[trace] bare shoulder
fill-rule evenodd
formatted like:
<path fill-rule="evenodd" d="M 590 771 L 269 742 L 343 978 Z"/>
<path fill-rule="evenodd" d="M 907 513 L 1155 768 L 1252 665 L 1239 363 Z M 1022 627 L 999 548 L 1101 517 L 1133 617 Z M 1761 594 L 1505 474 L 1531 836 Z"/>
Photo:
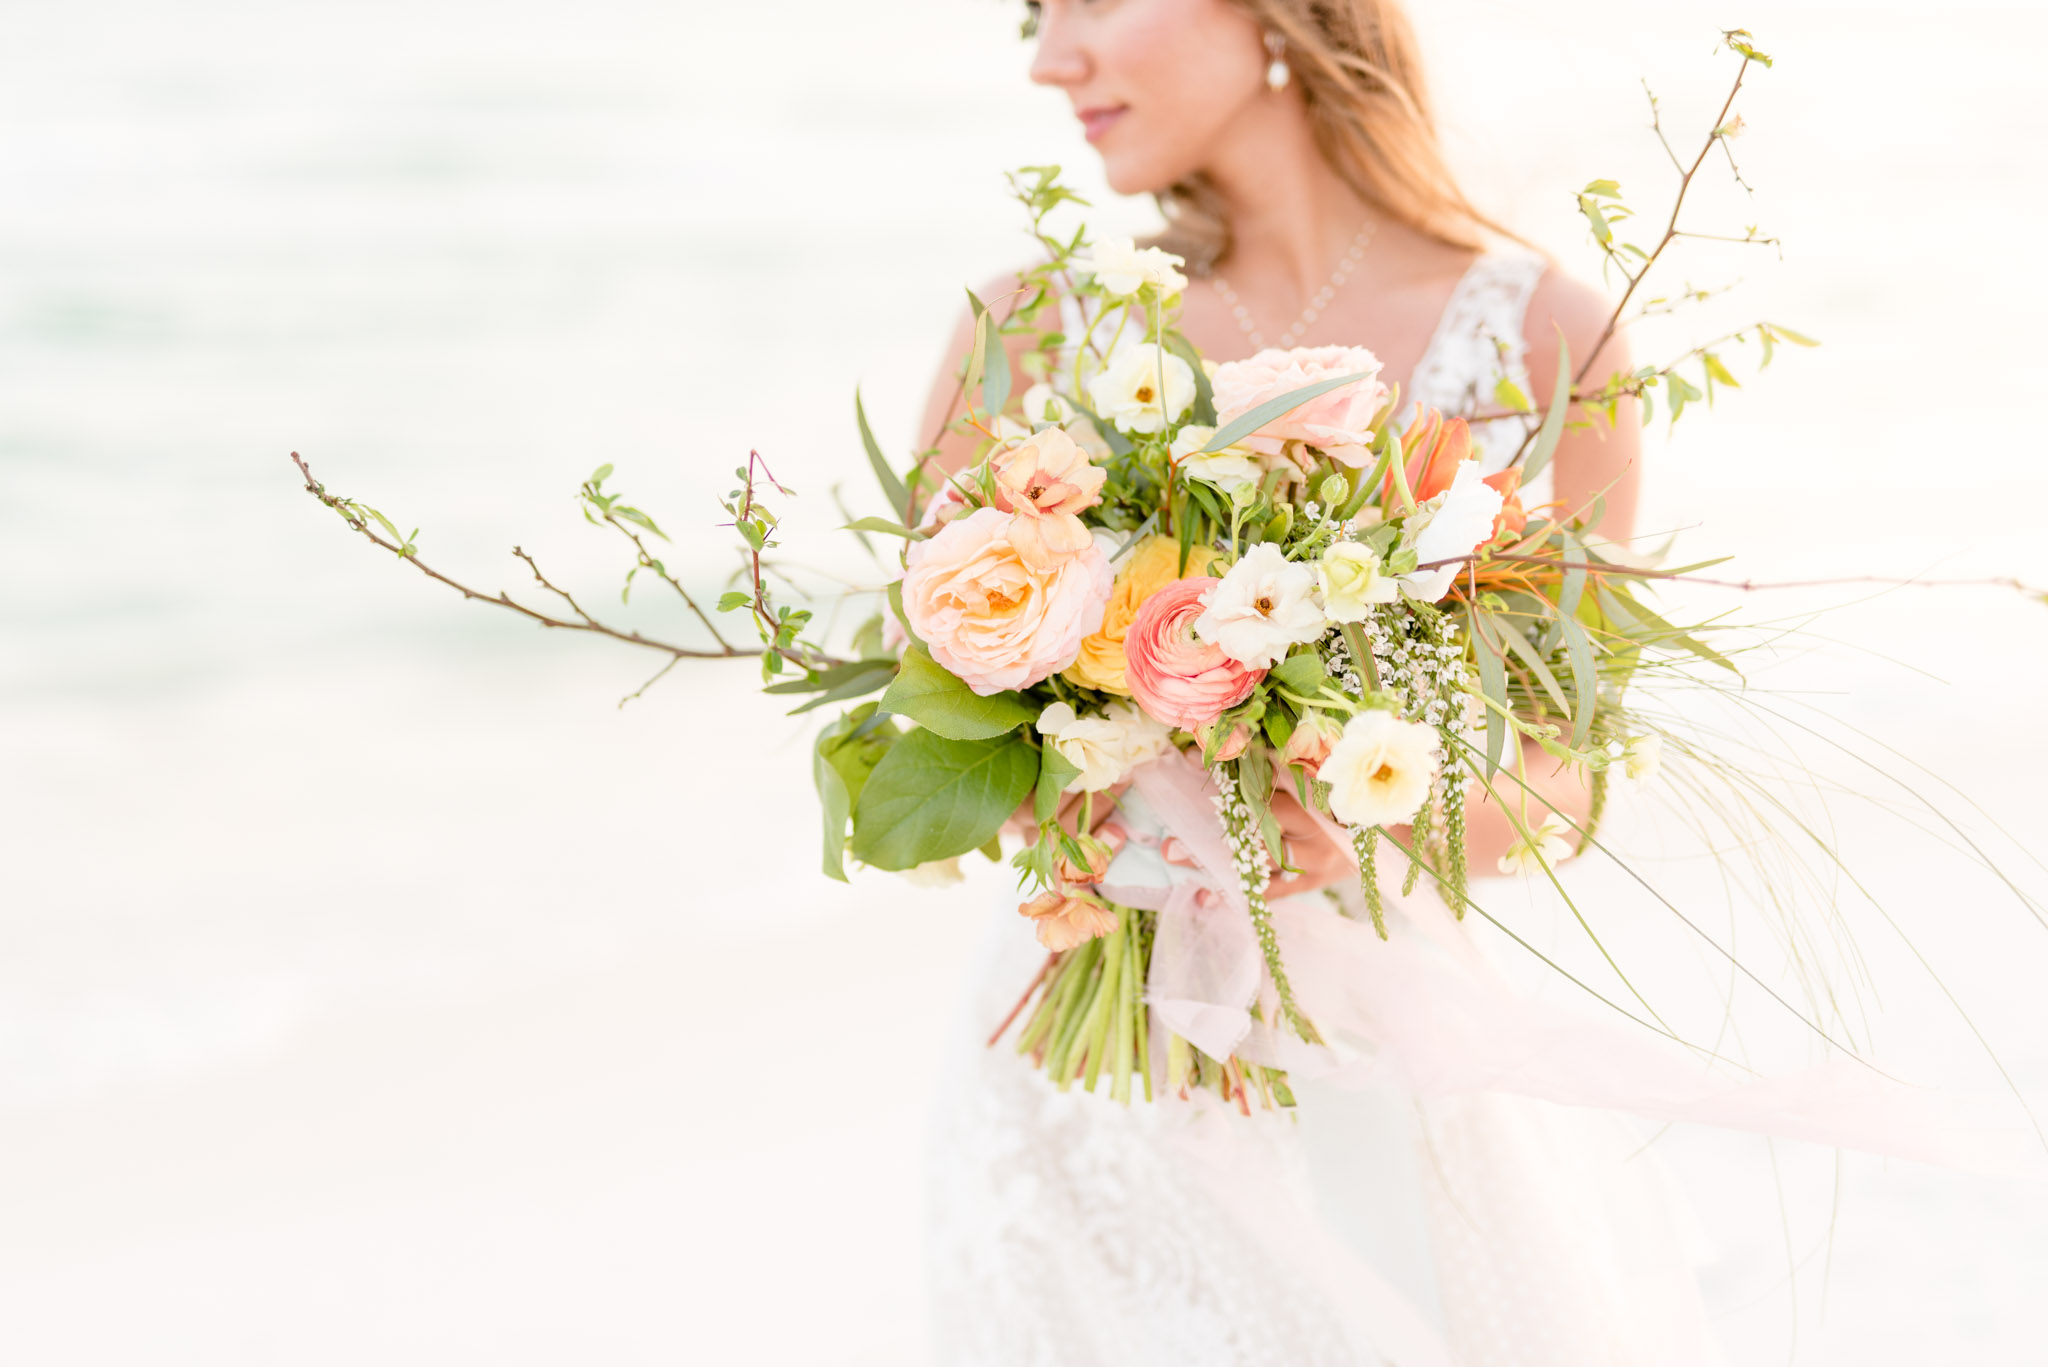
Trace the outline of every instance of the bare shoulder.
<path fill-rule="evenodd" d="M 1560 270 L 1553 263 L 1543 271 L 1531 295 L 1525 316 L 1523 331 L 1528 350 L 1529 374 L 1544 389 L 1556 373 L 1560 334 L 1568 346 L 1575 370 L 1599 349 L 1600 365 L 1589 377 L 1626 365 L 1626 351 L 1619 336 L 1602 340 L 1614 303 L 1599 289 Z"/>

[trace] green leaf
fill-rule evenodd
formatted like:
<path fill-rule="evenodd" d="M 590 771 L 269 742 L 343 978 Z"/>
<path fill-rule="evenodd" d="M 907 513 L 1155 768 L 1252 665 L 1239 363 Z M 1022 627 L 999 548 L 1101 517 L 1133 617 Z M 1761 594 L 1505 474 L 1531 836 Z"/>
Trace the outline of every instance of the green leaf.
<path fill-rule="evenodd" d="M 1560 714 L 1569 715 L 1572 709 L 1560 685 L 1542 657 L 1513 623 L 1499 623 L 1502 643 L 1523 661 L 1535 675 L 1549 697 L 1556 704 Z"/>
<path fill-rule="evenodd" d="M 1039 768 L 1034 801 L 1034 818 L 1041 823 L 1053 820 L 1057 815 L 1062 797 L 1068 785 L 1080 772 L 1079 767 L 1073 764 L 1051 744 L 1041 746 Z"/>
<path fill-rule="evenodd" d="M 1168 351 L 1186 362 L 1193 373 L 1197 394 L 1188 420 L 1195 424 L 1213 427 L 1216 421 L 1212 385 L 1203 367 L 1201 355 L 1178 330 L 1166 333 L 1165 345 Z"/>
<path fill-rule="evenodd" d="M 1776 323 L 1767 324 L 1770 333 L 1779 339 L 1801 347 L 1812 348 L 1821 345 L 1818 341 Z"/>
<path fill-rule="evenodd" d="M 1494 400 L 1500 407 L 1515 412 L 1528 413 L 1533 411 L 1533 405 L 1523 391 L 1503 374 L 1497 382 L 1494 392 Z"/>
<path fill-rule="evenodd" d="M 985 367 L 989 338 L 991 330 L 983 323 L 989 312 L 970 288 L 967 292 L 974 318 L 974 339 L 962 378 L 962 393 L 972 394 L 980 384 Z"/>
<path fill-rule="evenodd" d="M 1522 482 L 1525 486 L 1532 483 L 1549 462 L 1561 436 L 1566 415 L 1569 407 L 1572 382 L 1569 345 L 1560 327 L 1558 331 L 1558 354 L 1557 373 L 1550 405 L 1546 412 L 1529 457 L 1524 466 Z"/>
<path fill-rule="evenodd" d="M 1572 671 L 1575 703 L 1571 744 L 1575 748 L 1581 748 L 1589 736 L 1597 705 L 1598 680 L 1594 657 L 1590 642 L 1581 624 L 1572 615 L 1562 615 L 1558 618 Z"/>
<path fill-rule="evenodd" d="M 889 505 L 899 518 L 907 520 L 909 516 L 909 496 L 902 482 L 890 467 L 874 438 L 857 387 L 856 394 L 856 415 L 860 435 L 868 460 Z"/>
<path fill-rule="evenodd" d="M 870 667 L 828 688 L 818 696 L 790 710 L 789 715 L 799 715 L 819 707 L 861 696 L 884 687 L 895 675 L 895 668 L 885 662 L 869 662 Z"/>
<path fill-rule="evenodd" d="M 1315 650 L 1311 649 L 1290 656 L 1272 670 L 1271 677 L 1292 693 L 1312 697 L 1318 692 L 1326 676 L 1320 657 Z"/>
<path fill-rule="evenodd" d="M 1702 358 L 1705 371 L 1712 380 L 1731 388 L 1741 388 L 1740 384 L 1717 356 L 1712 353 L 1705 353 Z"/>
<path fill-rule="evenodd" d="M 750 605 L 753 601 L 751 594 L 740 591 L 729 591 L 721 596 L 717 605 L 717 610 L 722 613 L 732 611 Z M 629 577 L 638 570 L 636 566 L 635 571 L 629 571 Z"/>
<path fill-rule="evenodd" d="M 591 474 L 586 482 L 594 486 L 600 485 L 614 473 L 614 467 L 610 462 L 600 466 Z"/>
<path fill-rule="evenodd" d="M 1036 720 L 1039 711 L 1015 691 L 979 696 L 964 682 L 935 662 L 926 651 L 915 647 L 905 647 L 900 671 L 881 701 L 882 710 L 914 719 L 921 725 L 949 739 L 964 740 L 997 737 Z"/>
<path fill-rule="evenodd" d="M 930 730 L 914 730 L 895 743 L 870 775 L 854 804 L 852 850 L 856 858 L 876 868 L 899 871 L 973 851 L 993 837 L 1037 782 L 1040 766 L 1035 749 L 1018 736 L 976 740 L 950 740 Z"/>
<path fill-rule="evenodd" d="M 1619 183 L 1611 179 L 1596 179 L 1588 183 L 1582 192 L 1583 194 L 1609 198 L 1617 198 L 1620 194 Z"/>
<path fill-rule="evenodd" d="M 846 879 L 843 860 L 847 829 L 853 806 L 890 738 L 887 728 L 874 728 L 870 724 L 876 710 L 872 703 L 852 710 L 821 732 L 814 746 L 813 774 L 821 805 L 823 822 L 823 872 L 844 883 Z"/>
<path fill-rule="evenodd" d="M 890 609 L 908 639 L 921 647 L 922 643 L 915 631 L 909 624 L 902 600 L 902 580 L 899 578 L 889 583 L 886 591 Z"/>
<path fill-rule="evenodd" d="M 909 540 L 925 540 L 926 533 L 906 527 L 897 521 L 879 517 L 866 517 L 847 524 L 842 529 L 857 532 L 869 532 L 893 536 Z"/>
<path fill-rule="evenodd" d="M 1330 391 L 1365 378 L 1362 373 L 1328 378 L 1295 390 L 1259 405 L 1237 418 L 1217 432 L 1203 449 L 1204 454 L 1219 452 L 1310 400 Z"/>
<path fill-rule="evenodd" d="M 982 388 L 983 401 L 991 417 L 1001 414 L 1008 401 L 1012 385 L 1012 376 L 1008 360 L 993 313 L 989 311 L 982 314 L 982 325 L 986 333 L 983 346 L 985 364 Z"/>
<path fill-rule="evenodd" d="M 1486 613 L 1475 605 L 1469 614 L 1478 643 L 1475 656 L 1483 694 L 1493 704 L 1487 708 L 1485 750 L 1485 777 L 1490 779 L 1498 769 L 1506 738 L 1505 710 L 1507 706 L 1506 675 L 1501 652 L 1486 624 Z"/>

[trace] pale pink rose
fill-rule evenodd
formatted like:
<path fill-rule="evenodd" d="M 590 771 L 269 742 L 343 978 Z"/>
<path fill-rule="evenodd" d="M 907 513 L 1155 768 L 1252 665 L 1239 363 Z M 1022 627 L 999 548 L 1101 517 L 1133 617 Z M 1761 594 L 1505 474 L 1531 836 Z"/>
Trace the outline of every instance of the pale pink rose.
<path fill-rule="evenodd" d="M 1357 468 L 1369 463 L 1370 422 L 1385 402 L 1390 390 L 1379 378 L 1382 362 L 1365 348 L 1331 347 L 1286 349 L 1266 348 L 1248 359 L 1220 365 L 1211 381 L 1219 428 L 1261 404 L 1324 379 L 1346 374 L 1362 374 L 1365 378 L 1308 400 L 1237 444 L 1266 456 L 1290 455 L 1307 464 L 1294 447 L 1313 446 L 1340 463 Z"/>
<path fill-rule="evenodd" d="M 1047 892 L 1019 906 L 1019 913 L 1035 922 L 1036 935 L 1042 946 L 1055 953 L 1070 950 L 1091 939 L 1106 935 L 1117 928 L 1117 912 L 1092 897 L 1071 895 L 1063 892 Z"/>
<path fill-rule="evenodd" d="M 1193 628 L 1218 580 L 1195 576 L 1173 581 L 1151 595 L 1140 608 L 1125 635 L 1126 681 L 1134 700 L 1153 718 L 1193 732 L 1249 696 L 1267 671 L 1247 668 L 1195 635 Z"/>
<path fill-rule="evenodd" d="M 937 662 L 982 696 L 1029 686 L 1073 664 L 1083 639 L 1100 628 L 1113 579 L 1107 558 L 1093 544 L 1045 569 L 1034 566 L 1020 551 L 1010 535 L 1017 516 L 984 507 L 955 520 L 930 539 L 910 546 L 901 594 L 907 622 Z"/>
<path fill-rule="evenodd" d="M 1106 471 L 1092 464 L 1086 452 L 1062 429 L 1052 426 L 994 457 L 992 465 L 997 505 L 1019 516 L 1011 537 L 1028 561 L 1044 570 L 1062 557 L 1078 553 L 1088 545 L 1089 534 L 1077 514 L 1099 502 Z"/>

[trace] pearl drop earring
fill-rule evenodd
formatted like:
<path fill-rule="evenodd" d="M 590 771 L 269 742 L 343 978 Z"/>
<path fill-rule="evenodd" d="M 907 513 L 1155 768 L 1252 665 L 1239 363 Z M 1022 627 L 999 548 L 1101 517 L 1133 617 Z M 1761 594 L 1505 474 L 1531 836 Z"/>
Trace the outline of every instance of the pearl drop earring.
<path fill-rule="evenodd" d="M 1280 34 L 1266 33 L 1264 40 L 1270 59 L 1265 75 L 1266 86 L 1273 92 L 1278 92 L 1286 88 L 1291 79 L 1291 70 L 1284 58 L 1285 40 Z"/>

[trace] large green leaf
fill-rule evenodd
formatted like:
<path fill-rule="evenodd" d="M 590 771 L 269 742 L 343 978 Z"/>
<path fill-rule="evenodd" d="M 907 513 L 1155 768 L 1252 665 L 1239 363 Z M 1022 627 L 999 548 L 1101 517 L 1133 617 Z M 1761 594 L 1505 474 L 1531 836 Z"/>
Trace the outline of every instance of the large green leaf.
<path fill-rule="evenodd" d="M 1316 397 L 1337 388 L 1364 379 L 1361 373 L 1329 378 L 1303 387 L 1256 406 L 1215 433 L 1204 449 L 1205 454 L 1219 452 L 1257 431 L 1262 427 Z"/>
<path fill-rule="evenodd" d="M 823 824 L 823 873 L 840 881 L 847 881 L 843 860 L 848 823 L 856 801 L 891 738 L 888 728 L 871 725 L 876 711 L 875 704 L 863 704 L 821 732 L 814 747 L 813 775 L 820 801 Z"/>
<path fill-rule="evenodd" d="M 900 671 L 880 702 L 885 711 L 908 717 L 945 738 L 960 740 L 993 738 L 1015 730 L 1018 726 L 1035 721 L 1039 711 L 1014 691 L 981 696 L 915 645 L 904 649 Z"/>
<path fill-rule="evenodd" d="M 1059 752 L 1052 744 L 1048 743 L 1041 748 L 1039 774 L 1037 779 L 1034 803 L 1034 818 L 1042 824 L 1057 817 L 1062 798 L 1069 783 L 1080 773 L 1080 769 Z"/>
<path fill-rule="evenodd" d="M 970 852 L 986 843 L 1032 790 L 1039 776 L 1039 754 L 1019 735 L 979 740 L 950 740 L 928 730 L 916 730 L 896 743 L 873 771 L 854 804 L 852 851 L 855 857 L 876 868 L 899 871 Z"/>

